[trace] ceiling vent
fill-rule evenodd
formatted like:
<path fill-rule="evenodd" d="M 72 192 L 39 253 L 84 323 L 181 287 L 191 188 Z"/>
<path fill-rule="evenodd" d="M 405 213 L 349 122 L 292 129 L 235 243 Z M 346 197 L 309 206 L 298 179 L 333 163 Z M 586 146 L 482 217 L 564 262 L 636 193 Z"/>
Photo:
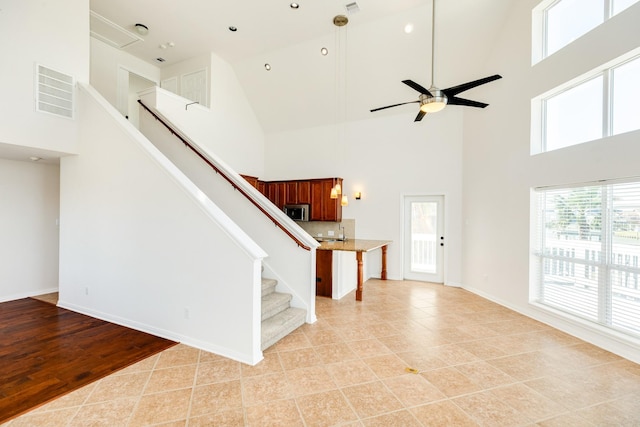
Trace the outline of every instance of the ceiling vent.
<path fill-rule="evenodd" d="M 356 2 L 352 2 L 347 4 L 346 3 L 345 7 L 348 14 L 354 14 L 360 11 L 360 9 L 357 3 Z"/>
<path fill-rule="evenodd" d="M 139 35 L 127 30 L 92 11 L 90 13 L 90 35 L 93 37 L 119 49 L 121 49 L 143 40 Z"/>
<path fill-rule="evenodd" d="M 68 118 L 73 118 L 74 102 L 74 81 L 73 77 L 48 68 L 41 65 L 37 65 L 36 80 L 36 110 L 40 112 L 44 112 Z"/>

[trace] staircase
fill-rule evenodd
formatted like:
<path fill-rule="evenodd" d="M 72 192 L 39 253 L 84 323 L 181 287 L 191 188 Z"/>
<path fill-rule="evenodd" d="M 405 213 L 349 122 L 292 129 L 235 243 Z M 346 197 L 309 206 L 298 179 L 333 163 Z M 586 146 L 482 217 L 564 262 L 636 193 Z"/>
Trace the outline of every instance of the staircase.
<path fill-rule="evenodd" d="M 305 323 L 306 317 L 306 310 L 290 306 L 291 295 L 274 291 L 278 281 L 272 279 L 262 278 L 262 300 L 261 349 L 264 350 L 277 342 Z"/>

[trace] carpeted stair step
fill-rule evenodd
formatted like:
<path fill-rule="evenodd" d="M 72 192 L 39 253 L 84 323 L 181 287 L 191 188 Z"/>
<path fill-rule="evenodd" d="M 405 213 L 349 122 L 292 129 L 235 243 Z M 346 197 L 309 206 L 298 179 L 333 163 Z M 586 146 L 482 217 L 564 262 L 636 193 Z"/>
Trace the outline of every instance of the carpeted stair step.
<path fill-rule="evenodd" d="M 285 310 L 290 307 L 290 303 L 292 296 L 288 294 L 277 292 L 272 292 L 262 297 L 262 305 L 261 310 L 262 314 L 261 319 L 263 321 Z"/>
<path fill-rule="evenodd" d="M 272 345 L 305 323 L 306 315 L 306 310 L 291 307 L 263 321 L 262 322 L 262 336 L 261 349 L 264 350 Z"/>
<path fill-rule="evenodd" d="M 261 296 L 263 297 L 275 291 L 275 288 L 277 284 L 277 280 L 273 279 L 266 278 L 262 278 L 262 291 Z"/>

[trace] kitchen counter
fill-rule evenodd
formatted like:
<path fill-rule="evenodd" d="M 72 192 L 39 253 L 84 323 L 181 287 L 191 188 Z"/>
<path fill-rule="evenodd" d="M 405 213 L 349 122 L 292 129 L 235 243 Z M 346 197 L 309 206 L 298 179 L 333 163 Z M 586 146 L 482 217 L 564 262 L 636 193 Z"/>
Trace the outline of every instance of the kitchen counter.
<path fill-rule="evenodd" d="M 357 271 L 356 300 L 361 302 L 363 293 L 363 261 L 362 254 L 376 249 L 381 248 L 382 252 L 382 263 L 381 280 L 387 280 L 386 261 L 387 246 L 393 241 L 381 240 L 348 239 L 343 241 L 339 240 L 332 241 L 330 240 L 323 240 L 319 241 L 320 245 L 317 250 L 345 251 L 356 252 Z"/>
<path fill-rule="evenodd" d="M 318 250 L 336 250 L 358 252 L 366 252 L 383 247 L 391 243 L 391 241 L 381 240 L 348 239 L 344 241 L 337 240 L 333 241 L 329 240 L 323 240 L 319 242 L 321 246 L 316 249 Z"/>

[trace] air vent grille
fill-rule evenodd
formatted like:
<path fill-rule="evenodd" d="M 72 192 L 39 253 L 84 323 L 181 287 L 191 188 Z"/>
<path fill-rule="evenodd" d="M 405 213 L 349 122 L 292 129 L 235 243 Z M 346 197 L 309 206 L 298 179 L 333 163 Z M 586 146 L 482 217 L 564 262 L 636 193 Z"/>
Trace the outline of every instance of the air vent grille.
<path fill-rule="evenodd" d="M 48 68 L 41 65 L 37 65 L 36 86 L 37 84 L 36 97 L 36 110 L 69 118 L 73 118 L 74 96 L 74 81 L 73 77 Z"/>

